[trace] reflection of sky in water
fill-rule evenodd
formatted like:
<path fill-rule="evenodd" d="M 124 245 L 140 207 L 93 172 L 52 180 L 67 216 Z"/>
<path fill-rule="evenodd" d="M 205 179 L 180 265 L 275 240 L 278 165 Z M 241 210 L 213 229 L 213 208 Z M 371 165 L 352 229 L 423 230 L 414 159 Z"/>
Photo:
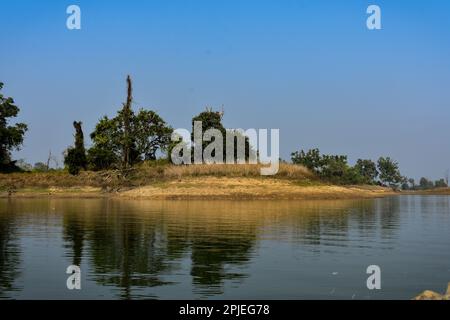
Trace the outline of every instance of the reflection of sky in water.
<path fill-rule="evenodd" d="M 31 298 L 93 299 L 98 298 L 276 298 L 292 299 L 305 298 L 380 299 L 397 298 L 408 299 L 426 289 L 443 291 L 450 278 L 450 235 L 448 231 L 450 224 L 449 197 L 435 197 L 403 196 L 376 200 L 342 201 L 263 201 L 258 202 L 206 201 L 124 201 L 99 199 L 81 200 L 0 200 L 0 297 Z M 82 291 L 67 291 L 65 270 L 69 264 L 81 264 L 82 273 Z M 380 265 L 382 273 L 382 291 L 369 291 L 366 287 L 366 267 L 373 264 Z"/>

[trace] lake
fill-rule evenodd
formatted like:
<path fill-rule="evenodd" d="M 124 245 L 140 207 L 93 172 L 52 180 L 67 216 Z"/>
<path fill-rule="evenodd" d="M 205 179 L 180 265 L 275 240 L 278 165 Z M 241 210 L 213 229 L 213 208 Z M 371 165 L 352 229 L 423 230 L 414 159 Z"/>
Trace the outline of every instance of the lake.
<path fill-rule="evenodd" d="M 0 299 L 14 299 L 373 299 L 410 299 L 426 289 L 444 292 L 450 279 L 450 196 L 395 196 L 381 199 L 363 200 L 292 201 L 166 201 L 99 199 L 0 199 Z M 81 290 L 68 290 L 66 270 L 69 265 L 81 266 Z M 365 282 L 370 275 L 365 272 L 369 265 L 378 265 L 381 271 L 381 290 L 369 290 Z"/>

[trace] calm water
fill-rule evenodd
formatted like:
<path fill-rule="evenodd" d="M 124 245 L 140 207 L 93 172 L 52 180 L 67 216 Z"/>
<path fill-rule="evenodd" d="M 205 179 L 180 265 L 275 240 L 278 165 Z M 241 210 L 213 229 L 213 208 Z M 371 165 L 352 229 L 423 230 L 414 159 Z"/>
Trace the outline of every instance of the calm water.
<path fill-rule="evenodd" d="M 314 299 L 409 299 L 425 289 L 444 291 L 450 279 L 450 197 L 399 196 L 386 199 L 350 201 L 261 201 L 257 202 L 209 201 L 137 201 L 94 199 L 72 200 L 38 199 L 0 199 L 0 298 L 57 299 L 138 298 L 182 299 L 186 298 L 233 299 Z M 66 285 L 66 267 L 73 264 L 81 266 L 82 277 L 81 290 L 67 290 Z M 382 290 L 368 290 L 366 286 L 366 267 L 373 264 L 381 266 Z"/>

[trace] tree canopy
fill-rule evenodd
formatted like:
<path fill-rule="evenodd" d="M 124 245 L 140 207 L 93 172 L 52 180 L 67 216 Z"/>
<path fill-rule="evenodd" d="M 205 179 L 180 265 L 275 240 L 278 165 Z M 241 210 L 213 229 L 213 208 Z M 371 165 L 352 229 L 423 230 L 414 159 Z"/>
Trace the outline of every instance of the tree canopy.
<path fill-rule="evenodd" d="M 10 118 L 18 117 L 17 116 L 20 110 L 15 104 L 14 100 L 10 97 L 6 97 L 0 92 L 0 171 L 11 171 L 17 168 L 16 167 L 11 159 L 11 151 L 15 150 L 19 150 L 23 142 L 25 133 L 27 130 L 27 125 L 23 123 L 17 123 L 10 126 Z M 0 91 L 3 89 L 3 83 L 0 82 Z"/>
<path fill-rule="evenodd" d="M 156 111 L 140 109 L 136 115 L 131 107 L 132 101 L 132 95 L 131 80 L 128 76 L 127 81 L 128 88 L 127 93 L 127 99 L 122 108 L 113 119 L 106 116 L 100 119 L 90 136 L 94 145 L 88 151 L 88 162 L 90 167 L 95 170 L 99 170 L 111 168 L 128 167 L 142 160 L 155 160 L 158 151 L 166 152 L 170 144 L 170 139 L 173 129 L 158 115 Z"/>
<path fill-rule="evenodd" d="M 400 173 L 398 163 L 389 157 L 384 158 L 383 156 L 378 159 L 377 165 L 379 173 L 379 177 L 382 182 L 391 186 L 396 186 L 403 181 L 403 177 Z"/>

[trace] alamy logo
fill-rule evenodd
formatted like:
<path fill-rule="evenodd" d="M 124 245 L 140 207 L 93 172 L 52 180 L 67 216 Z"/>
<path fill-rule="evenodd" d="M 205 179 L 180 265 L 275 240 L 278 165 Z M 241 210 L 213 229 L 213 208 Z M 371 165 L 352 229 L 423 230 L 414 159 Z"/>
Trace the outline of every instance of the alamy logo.
<path fill-rule="evenodd" d="M 381 10 L 379 6 L 377 5 L 370 5 L 367 9 L 367 14 L 371 14 L 370 15 L 367 19 L 366 24 L 368 29 L 371 30 L 380 30 L 381 28 Z"/>
<path fill-rule="evenodd" d="M 371 275 L 368 278 L 366 283 L 369 290 L 380 289 L 381 289 L 381 270 L 379 266 L 375 265 L 371 265 L 367 267 L 366 273 Z"/>
<path fill-rule="evenodd" d="M 249 129 L 245 130 L 241 129 L 225 130 L 225 133 L 217 129 L 211 128 L 203 131 L 202 121 L 195 121 L 192 137 L 194 141 L 191 141 L 191 133 L 185 129 L 179 129 L 175 130 L 171 137 L 172 142 L 178 142 L 173 148 L 171 152 L 171 157 L 172 163 L 176 165 L 187 164 L 255 164 L 259 163 L 267 166 L 260 169 L 261 175 L 274 175 L 278 172 L 279 166 L 279 129 L 270 129 L 270 151 L 268 143 L 268 129 Z"/>
<path fill-rule="evenodd" d="M 70 15 L 67 19 L 66 21 L 66 25 L 69 30 L 77 30 L 81 29 L 81 10 L 79 6 L 75 5 L 71 5 L 67 7 L 66 12 L 66 13 Z"/>
<path fill-rule="evenodd" d="M 73 265 L 71 265 L 67 267 L 66 272 L 68 274 L 70 274 L 66 282 L 67 288 L 70 290 L 75 290 L 73 289 L 80 290 L 81 288 L 81 270 L 79 266 Z"/>

